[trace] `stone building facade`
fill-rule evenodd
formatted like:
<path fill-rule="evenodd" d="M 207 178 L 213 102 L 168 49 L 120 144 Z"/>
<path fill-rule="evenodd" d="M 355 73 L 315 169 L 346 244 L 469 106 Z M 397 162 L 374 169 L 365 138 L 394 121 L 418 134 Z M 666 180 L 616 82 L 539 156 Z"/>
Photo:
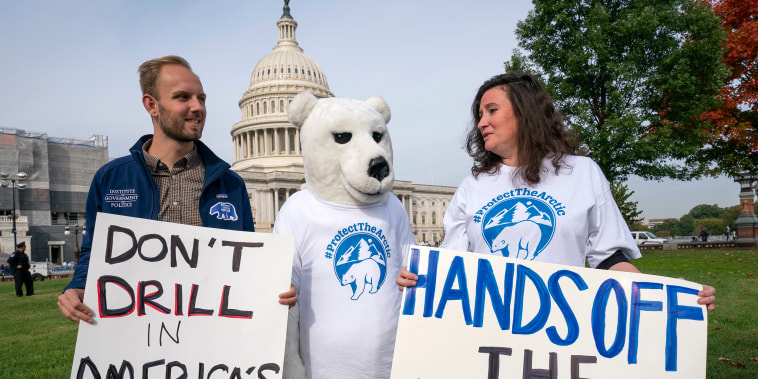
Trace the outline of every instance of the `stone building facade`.
<path fill-rule="evenodd" d="M 75 259 L 73 253 L 75 242 L 81 242 L 81 235 L 65 235 L 65 227 L 79 224 L 81 233 L 85 222 L 84 214 L 86 199 L 91 181 L 97 169 L 108 161 L 108 142 L 105 136 L 95 135 L 88 139 L 58 138 L 41 133 L 12 128 L 0 128 L 0 170 L 13 176 L 19 172 L 27 173 L 26 189 L 16 190 L 15 200 L 16 220 L 16 238 L 18 242 L 26 241 L 27 251 L 33 261 L 49 261 L 58 264 Z M 0 188 L 0 254 L 3 258 L 13 252 L 12 216 L 14 207 L 12 188 Z"/>

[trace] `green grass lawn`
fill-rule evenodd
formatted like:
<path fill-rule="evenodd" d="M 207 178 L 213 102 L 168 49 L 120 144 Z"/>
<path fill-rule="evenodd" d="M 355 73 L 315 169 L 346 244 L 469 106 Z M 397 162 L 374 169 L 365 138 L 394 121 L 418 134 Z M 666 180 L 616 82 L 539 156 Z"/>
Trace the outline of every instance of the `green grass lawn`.
<path fill-rule="evenodd" d="M 644 258 L 633 262 L 645 273 L 674 277 L 678 277 L 716 287 L 718 310 L 709 313 L 707 378 L 758 378 L 758 250 L 683 250 L 679 251 L 644 251 Z M 77 328 L 75 324 L 63 318 L 57 310 L 57 297 L 69 280 L 48 280 L 35 283 L 35 297 L 16 298 L 12 281 L 0 283 L 0 370 L 0 378 L 69 378 L 73 358 Z"/>
<path fill-rule="evenodd" d="M 35 296 L 16 298 L 13 281 L 0 283 L 0 337 L 0 378 L 69 378 L 76 340 L 77 325 L 63 317 L 57 309 L 57 297 L 68 282 L 68 278 L 34 283 Z"/>
<path fill-rule="evenodd" d="M 708 315 L 708 335 L 707 378 L 758 378 L 758 250 L 723 249 L 715 250 L 643 251 L 643 258 L 633 262 L 644 273 L 674 277 L 680 277 L 692 281 L 713 286 L 717 289 L 717 309 Z"/>

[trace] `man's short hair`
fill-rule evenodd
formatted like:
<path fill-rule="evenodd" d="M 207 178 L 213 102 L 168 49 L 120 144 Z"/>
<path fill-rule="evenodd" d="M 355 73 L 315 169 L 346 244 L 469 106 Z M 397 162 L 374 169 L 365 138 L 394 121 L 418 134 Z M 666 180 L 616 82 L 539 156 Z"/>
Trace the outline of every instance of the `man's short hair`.
<path fill-rule="evenodd" d="M 148 94 L 158 99 L 159 97 L 156 88 L 157 79 L 163 66 L 173 64 L 182 66 L 190 70 L 192 70 L 188 62 L 184 58 L 173 55 L 169 55 L 159 58 L 149 60 L 141 64 L 138 69 L 138 72 L 140 76 L 140 86 L 143 95 Z"/>

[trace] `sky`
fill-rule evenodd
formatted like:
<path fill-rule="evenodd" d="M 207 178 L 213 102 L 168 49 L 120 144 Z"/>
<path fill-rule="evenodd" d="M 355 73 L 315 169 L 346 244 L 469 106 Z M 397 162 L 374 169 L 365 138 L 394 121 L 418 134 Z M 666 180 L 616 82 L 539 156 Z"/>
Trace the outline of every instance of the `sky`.
<path fill-rule="evenodd" d="M 207 96 L 208 115 L 202 140 L 230 164 L 234 160 L 230 128 L 242 119 L 238 103 L 249 84 L 251 74 L 258 61 L 271 52 L 278 40 L 277 20 L 282 16 L 283 0 L 150 1 L 144 0 L 52 0 L 18 1 L 1 0 L 0 11 L 0 127 L 46 133 L 52 137 L 88 138 L 95 134 L 108 136 L 110 157 L 122 156 L 141 135 L 152 132 L 151 120 L 141 104 L 137 68 L 145 60 L 171 54 L 184 56 L 201 78 Z M 388 127 L 393 143 L 396 179 L 421 184 L 457 186 L 470 169 L 471 160 L 463 149 L 464 133 L 471 123 L 469 108 L 477 89 L 485 80 L 504 71 L 504 64 L 518 44 L 514 32 L 519 21 L 525 19 L 533 4 L 524 0 L 393 0 L 371 1 L 331 0 L 314 1 L 292 0 L 290 4 L 292 17 L 298 22 L 296 38 L 301 48 L 321 67 L 335 96 L 365 100 L 372 96 L 384 96 L 393 113 Z M 660 182 L 631 177 L 628 183 L 644 219 L 680 217 L 698 204 L 716 204 L 722 207 L 738 205 L 739 184 L 726 177 L 688 182 L 665 180 Z"/>

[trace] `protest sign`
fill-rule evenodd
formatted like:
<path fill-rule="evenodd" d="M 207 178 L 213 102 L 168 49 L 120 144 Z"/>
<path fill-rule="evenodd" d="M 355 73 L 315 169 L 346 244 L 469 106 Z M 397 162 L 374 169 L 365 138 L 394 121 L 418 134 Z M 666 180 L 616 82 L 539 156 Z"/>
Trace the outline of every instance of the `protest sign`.
<path fill-rule="evenodd" d="M 95 325 L 80 322 L 71 378 L 281 378 L 288 307 L 278 303 L 278 294 L 289 290 L 294 246 L 292 237 L 268 234 L 197 227 L 101 213 L 97 215 L 84 301 L 95 313 Z"/>
<path fill-rule="evenodd" d="M 657 276 L 565 266 L 434 248 L 414 246 L 409 255 L 409 271 L 419 274 L 418 286 L 404 289 L 392 370 L 392 378 L 570 378 L 706 378 L 707 316 L 705 306 L 697 305 L 697 293 L 703 286 L 688 281 Z"/>

